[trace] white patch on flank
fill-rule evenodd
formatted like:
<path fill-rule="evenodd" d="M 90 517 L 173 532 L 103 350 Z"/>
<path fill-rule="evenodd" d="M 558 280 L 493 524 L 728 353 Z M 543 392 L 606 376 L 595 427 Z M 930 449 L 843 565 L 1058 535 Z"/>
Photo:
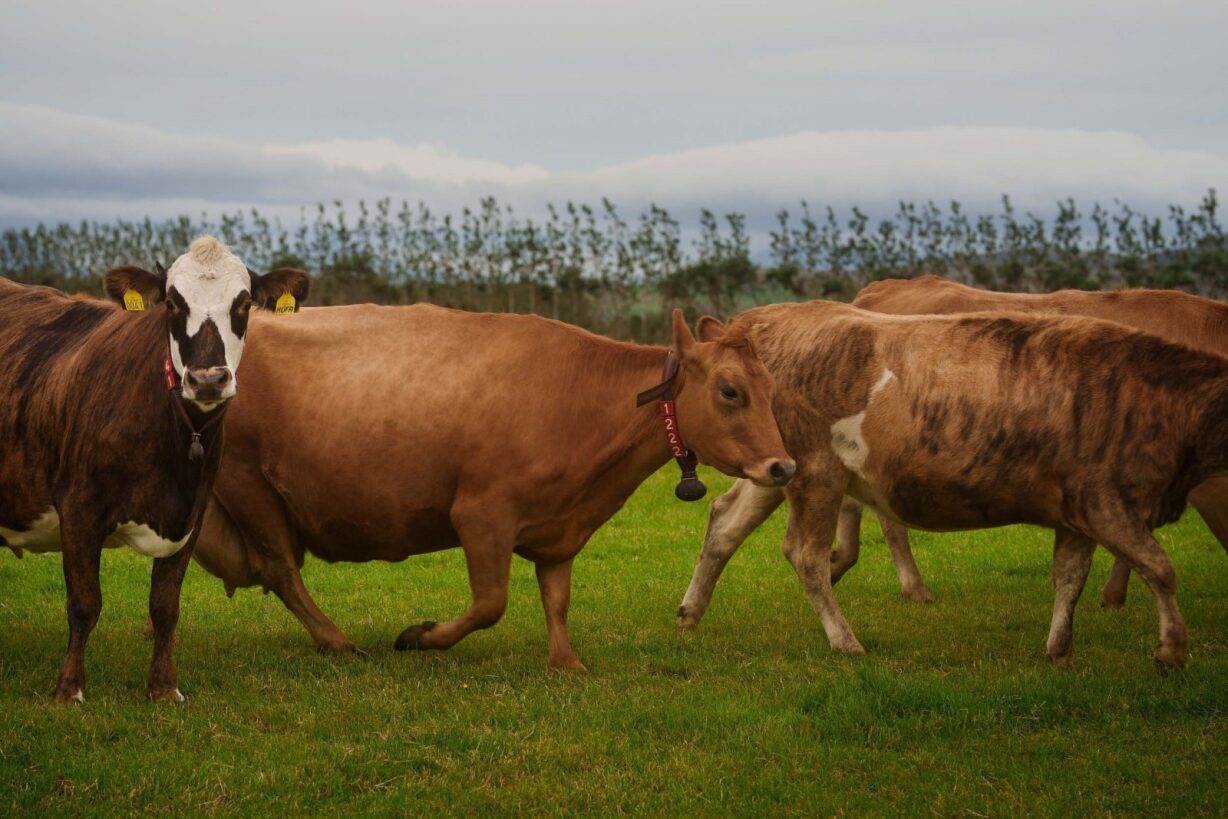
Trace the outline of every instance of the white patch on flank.
<path fill-rule="evenodd" d="M 235 333 L 231 324 L 230 307 L 240 293 L 251 290 L 251 277 L 244 262 L 224 244 L 212 236 L 202 236 L 192 242 L 187 252 L 176 259 L 167 272 L 167 289 L 173 287 L 185 300 L 189 308 L 186 331 L 189 338 L 196 335 L 205 321 L 211 318 L 217 327 L 224 346 L 226 366 L 230 369 L 231 379 L 222 392 L 223 398 L 234 396 L 237 384 L 236 374 L 245 341 Z M 170 343 L 172 362 L 183 383 L 184 365 L 173 337 Z M 219 404 L 211 404 L 200 408 L 208 410 Z"/>
<path fill-rule="evenodd" d="M 121 546 L 127 546 L 141 554 L 153 558 L 162 558 L 170 556 L 181 550 L 189 539 L 191 532 L 178 541 L 171 541 L 164 538 L 147 525 L 129 522 L 117 526 L 116 530 L 106 541 L 103 548 L 115 548 Z"/>
<path fill-rule="evenodd" d="M 118 526 L 103 544 L 105 548 L 129 547 L 143 555 L 155 558 L 167 557 L 176 553 L 184 547 L 191 533 L 178 541 L 171 541 L 162 537 L 147 525 L 130 522 Z M 61 552 L 60 519 L 55 509 L 51 508 L 42 514 L 27 531 L 17 531 L 0 527 L 0 534 L 10 546 L 35 553 Z"/>
<path fill-rule="evenodd" d="M 60 551 L 60 520 L 55 508 L 50 508 L 39 516 L 29 530 L 23 532 L 0 527 L 0 534 L 11 547 L 22 549 L 35 553 L 56 552 Z"/>
<path fill-rule="evenodd" d="M 833 448 L 844 465 L 863 477 L 862 473 L 869 451 L 861 429 L 867 411 L 874 398 L 894 376 L 891 370 L 885 369 L 869 393 L 866 408 L 856 414 L 836 421 L 831 427 Z"/>

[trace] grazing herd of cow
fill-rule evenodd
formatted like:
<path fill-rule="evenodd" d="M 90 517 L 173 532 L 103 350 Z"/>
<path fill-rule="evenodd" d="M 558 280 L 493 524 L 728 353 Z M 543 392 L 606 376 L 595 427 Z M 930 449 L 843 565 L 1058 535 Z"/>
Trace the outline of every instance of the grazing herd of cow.
<path fill-rule="evenodd" d="M 467 313 L 430 306 L 314 308 L 292 316 L 250 314 L 251 307 L 296 314 L 310 287 L 306 273 L 284 268 L 259 276 L 215 238 L 201 237 L 166 270 L 123 267 L 106 273 L 108 302 L 0 281 L 0 543 L 14 552 L 62 552 L 68 599 L 69 645 L 54 696 L 61 701 L 83 700 L 85 644 L 102 608 L 98 566 L 103 548 L 125 545 L 153 558 L 149 611 L 154 647 L 149 696 L 182 700 L 172 654 L 181 583 L 191 556 L 232 591 L 255 585 L 277 594 L 325 652 L 353 652 L 356 648 L 312 600 L 298 572 L 307 552 L 327 561 L 389 561 L 458 545 L 465 553 L 473 602 L 453 619 L 411 625 L 395 640 L 397 649 L 443 649 L 499 620 L 505 608 L 513 553 L 534 561 L 546 618 L 551 666 L 583 669 L 566 629 L 572 558 L 646 478 L 674 456 L 684 468 L 678 496 L 692 499 L 703 490 L 692 473 L 695 458 L 739 479 L 713 505 L 700 559 L 677 616 L 684 629 L 698 624 L 725 564 L 745 538 L 787 497 L 790 509 L 784 549 L 836 650 L 863 651 L 833 596 L 833 584 L 857 561 L 860 503 L 879 513 L 906 597 L 931 600 L 910 553 L 905 526 L 948 531 L 1028 522 L 1054 529 L 1054 607 L 1046 653 L 1056 665 L 1072 660 L 1072 618 L 1098 542 L 1117 557 L 1104 604 L 1120 606 L 1133 568 L 1156 597 L 1161 632 L 1156 662 L 1174 668 L 1186 661 L 1187 630 L 1176 603 L 1174 568 L 1151 531 L 1178 518 L 1189 495 L 1220 541 L 1228 545 L 1228 357 L 1228 305 L 1169 291 L 1063 292 L 1040 296 L 988 293 L 932 277 L 871 284 L 851 306 L 821 301 L 754 308 L 724 324 L 705 316 L 693 333 L 676 310 L 670 348 L 618 342 L 540 317 Z"/>

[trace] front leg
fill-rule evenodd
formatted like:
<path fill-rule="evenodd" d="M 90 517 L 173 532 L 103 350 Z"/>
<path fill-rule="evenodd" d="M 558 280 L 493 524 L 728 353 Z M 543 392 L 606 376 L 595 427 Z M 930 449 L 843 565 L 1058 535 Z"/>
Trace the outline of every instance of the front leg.
<path fill-rule="evenodd" d="M 66 583 L 69 636 L 68 646 L 53 698 L 60 703 L 84 702 L 84 654 L 89 635 L 100 617 L 102 600 L 99 575 L 103 538 L 102 526 L 95 520 L 77 520 L 70 514 L 61 519 L 61 533 L 63 568 Z"/>
<path fill-rule="evenodd" d="M 588 671 L 572 647 L 567 628 L 567 615 L 570 601 L 572 558 L 556 563 L 539 562 L 535 564 L 536 574 L 546 619 L 549 643 L 549 663 L 553 668 L 580 671 Z"/>
<path fill-rule="evenodd" d="M 678 628 L 692 630 L 703 616 L 710 603 L 715 586 L 729 560 L 749 535 L 768 518 L 784 499 L 784 493 L 777 487 L 760 487 L 745 479 L 738 479 L 729 491 L 715 499 L 711 506 L 707 531 L 692 579 L 677 613 Z"/>
<path fill-rule="evenodd" d="M 174 659 L 175 631 L 177 625 L 182 582 L 192 553 L 190 544 L 172 556 L 153 560 L 149 603 L 149 614 L 154 638 L 153 655 L 148 685 L 149 696 L 153 700 L 169 700 L 181 703 L 185 698 L 179 690 L 177 672 Z"/>
<path fill-rule="evenodd" d="M 831 647 L 843 653 L 862 654 L 864 650 L 846 621 L 835 600 L 832 585 L 831 552 L 844 489 L 821 473 L 817 475 L 796 477 L 786 490 L 790 503 L 790 514 L 783 546 L 784 554 L 792 565 L 812 605 L 819 614 Z"/>

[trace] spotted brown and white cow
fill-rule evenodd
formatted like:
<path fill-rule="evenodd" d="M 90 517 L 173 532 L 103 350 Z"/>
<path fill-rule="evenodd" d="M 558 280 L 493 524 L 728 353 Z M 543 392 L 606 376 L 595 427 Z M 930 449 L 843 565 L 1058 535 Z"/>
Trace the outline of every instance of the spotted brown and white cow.
<path fill-rule="evenodd" d="M 740 482 L 714 502 L 702 554 L 678 614 L 680 627 L 693 627 L 704 614 L 721 571 L 746 537 L 787 497 L 790 510 L 784 549 L 819 615 L 832 647 L 849 653 L 863 651 L 833 597 L 832 543 L 842 499 L 847 494 L 905 526 L 941 531 L 1030 523 L 1055 529 L 1053 572 L 1055 600 L 1046 652 L 1055 665 L 1071 663 L 1073 615 L 1097 541 L 1133 566 L 1151 589 L 1159 609 L 1160 643 L 1154 659 L 1163 666 L 1181 666 L 1187 657 L 1187 630 L 1176 603 L 1173 565 L 1151 531 L 1180 517 L 1192 488 L 1213 477 L 1228 475 L 1228 359 L 1197 351 L 1112 323 L 1089 318 L 992 313 L 951 316 L 891 316 L 829 302 L 759 307 L 737 316 L 727 331 L 748 337 L 776 382 L 774 409 L 786 447 L 797 462 L 797 474 L 785 490 Z"/>
<path fill-rule="evenodd" d="M 148 689 L 151 698 L 181 700 L 172 650 L 181 582 L 190 557 L 195 525 L 218 466 L 225 402 L 236 393 L 235 372 L 241 356 L 251 306 L 270 308 L 289 294 L 297 302 L 306 296 L 310 282 L 305 273 L 285 267 L 262 276 L 251 272 L 235 254 L 213 237 L 200 237 L 167 270 L 120 267 L 105 274 L 106 291 L 113 303 L 0 280 L 0 475 L 0 543 L 20 558 L 24 552 L 61 552 L 68 597 L 69 643 L 54 697 L 60 701 L 83 701 L 85 644 L 101 612 L 100 559 L 103 548 L 126 546 L 154 559 L 149 608 L 156 636 Z"/>

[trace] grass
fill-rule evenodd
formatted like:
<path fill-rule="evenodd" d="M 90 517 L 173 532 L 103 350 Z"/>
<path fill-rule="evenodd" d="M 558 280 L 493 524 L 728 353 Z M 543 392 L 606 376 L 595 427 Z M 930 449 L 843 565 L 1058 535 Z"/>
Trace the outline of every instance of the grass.
<path fill-rule="evenodd" d="M 227 601 L 218 582 L 193 565 L 185 585 L 178 665 L 188 704 L 152 706 L 143 699 L 150 646 L 141 638 L 150 563 L 132 553 L 108 552 L 103 561 L 104 614 L 89 647 L 85 706 L 57 707 L 48 698 L 67 637 L 59 558 L 0 556 L 0 814 L 261 813 L 645 813 L 1226 814 L 1228 804 L 1228 561 L 1194 512 L 1160 533 L 1178 568 L 1181 604 L 1191 627 L 1192 657 L 1187 670 L 1162 678 L 1150 662 L 1157 621 L 1152 599 L 1135 580 L 1124 612 L 1103 612 L 1096 603 L 1109 558 L 1100 552 L 1076 622 L 1076 669 L 1052 671 L 1042 655 L 1051 602 L 1049 533 L 1024 527 L 914 538 L 918 561 L 939 602 L 927 607 L 901 600 L 880 534 L 867 518 L 862 562 L 837 588 L 845 613 L 870 653 L 861 659 L 835 656 L 779 549 L 784 514 L 775 515 L 732 561 L 705 620 L 691 636 L 674 631 L 674 612 L 691 574 L 707 506 L 675 502 L 669 470 L 656 475 L 592 541 L 576 565 L 571 621 L 573 642 L 591 673 L 569 676 L 547 670 L 544 626 L 531 566 L 518 559 L 506 618 L 443 654 L 398 654 L 390 646 L 405 624 L 455 614 L 468 601 L 462 558 L 456 550 L 396 564 L 334 565 L 309 562 L 304 575 L 318 602 L 370 656 L 366 660 L 319 657 L 302 629 L 276 599 L 248 590 Z M 722 490 L 728 482 L 709 473 L 709 485 Z"/>

